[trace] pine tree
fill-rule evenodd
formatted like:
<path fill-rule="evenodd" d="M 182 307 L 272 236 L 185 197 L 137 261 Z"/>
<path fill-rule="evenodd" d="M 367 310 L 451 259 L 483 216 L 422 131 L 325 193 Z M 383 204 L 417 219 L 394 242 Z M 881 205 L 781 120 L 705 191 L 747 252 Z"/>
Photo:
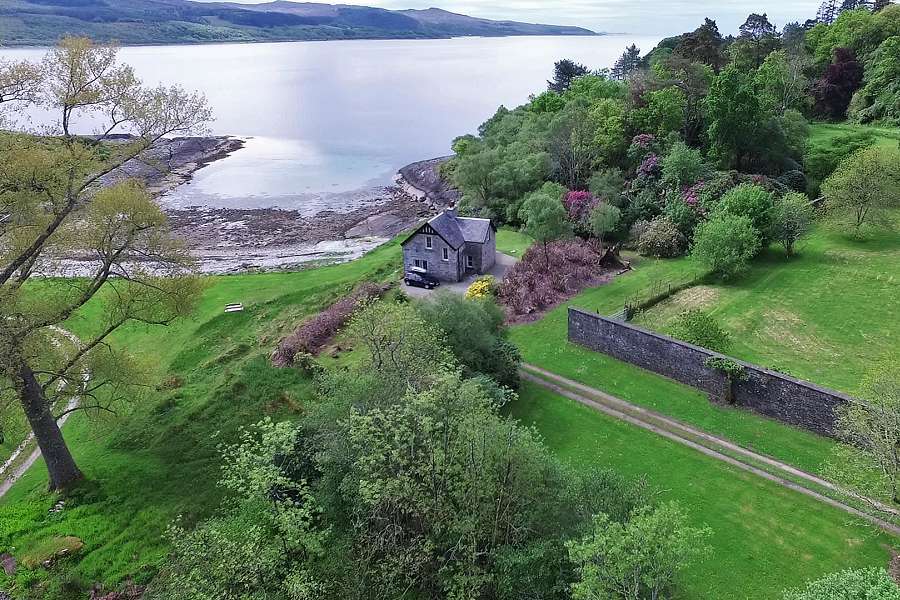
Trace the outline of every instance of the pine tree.
<path fill-rule="evenodd" d="M 816 20 L 820 23 L 823 23 L 828 25 L 832 24 L 837 17 L 840 11 L 837 0 L 825 0 L 820 6 L 818 11 Z"/>
<path fill-rule="evenodd" d="M 626 80 L 641 68 L 641 50 L 634 44 L 627 47 L 625 51 L 613 66 L 610 74 L 613 79 L 622 80 Z"/>

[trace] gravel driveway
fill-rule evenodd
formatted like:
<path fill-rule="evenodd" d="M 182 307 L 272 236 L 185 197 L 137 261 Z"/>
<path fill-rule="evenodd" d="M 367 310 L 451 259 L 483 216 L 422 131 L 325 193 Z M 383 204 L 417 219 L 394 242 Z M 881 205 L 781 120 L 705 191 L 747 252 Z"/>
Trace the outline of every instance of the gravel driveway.
<path fill-rule="evenodd" d="M 462 295 L 466 292 L 469 287 L 479 275 L 471 275 L 461 282 L 455 283 L 443 283 L 435 290 L 428 290 L 421 288 L 408 286 L 404 283 L 401 283 L 401 289 L 409 296 L 415 298 L 425 298 L 441 290 L 449 290 L 454 293 Z M 518 259 L 497 251 L 495 265 L 487 274 L 491 275 L 501 282 L 509 269 L 516 263 Z"/>

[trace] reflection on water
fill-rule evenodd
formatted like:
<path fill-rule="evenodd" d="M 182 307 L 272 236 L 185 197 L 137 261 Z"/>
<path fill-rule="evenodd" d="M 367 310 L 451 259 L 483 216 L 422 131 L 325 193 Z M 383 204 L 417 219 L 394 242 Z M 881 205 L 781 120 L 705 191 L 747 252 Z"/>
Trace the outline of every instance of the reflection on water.
<path fill-rule="evenodd" d="M 162 198 L 162 204 L 168 208 L 185 208 L 197 206 L 210 206 L 235 209 L 276 207 L 297 210 L 305 215 L 312 216 L 323 210 L 352 211 L 379 195 L 380 188 L 390 181 L 397 169 L 387 156 L 336 153 L 317 148 L 307 140 L 246 137 L 244 148 L 196 172 L 191 182 L 181 186 Z"/>
<path fill-rule="evenodd" d="M 608 67 L 632 41 L 647 52 L 658 38 L 605 36 L 575 37 L 463 38 L 445 40 L 351 41 L 123 48 L 121 55 L 147 84 L 178 84 L 205 92 L 216 115 L 212 133 L 252 138 L 245 149 L 198 172 L 193 183 L 174 192 L 165 202 L 175 206 L 202 205 L 233 207 L 279 206 L 313 211 L 326 207 L 342 210 L 378 192 L 372 188 L 389 183 L 397 168 L 417 160 L 449 154 L 452 138 L 472 132 L 502 104 L 511 107 L 523 103 L 529 94 L 543 90 L 556 60 L 567 57 L 596 68 Z M 0 57 L 40 57 L 42 50 L 2 49 Z M 38 123 L 47 116 L 34 115 Z M 90 131 L 88 119 L 81 126 Z"/>

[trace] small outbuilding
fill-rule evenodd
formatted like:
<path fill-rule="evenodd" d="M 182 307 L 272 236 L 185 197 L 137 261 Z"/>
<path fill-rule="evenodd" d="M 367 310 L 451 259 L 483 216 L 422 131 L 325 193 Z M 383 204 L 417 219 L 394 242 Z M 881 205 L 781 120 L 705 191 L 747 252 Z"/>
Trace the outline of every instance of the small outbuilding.
<path fill-rule="evenodd" d="M 404 266 L 404 270 L 420 269 L 444 282 L 460 282 L 470 275 L 487 273 L 494 267 L 496 256 L 496 227 L 490 219 L 463 217 L 459 217 L 455 208 L 449 208 L 423 224 L 402 243 Z"/>

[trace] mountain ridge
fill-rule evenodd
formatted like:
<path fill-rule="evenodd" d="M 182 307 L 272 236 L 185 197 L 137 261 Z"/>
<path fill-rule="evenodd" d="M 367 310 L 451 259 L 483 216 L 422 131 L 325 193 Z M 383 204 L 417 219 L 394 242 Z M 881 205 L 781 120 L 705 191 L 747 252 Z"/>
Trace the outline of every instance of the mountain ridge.
<path fill-rule="evenodd" d="M 362 6 L 281 0 L 260 4 L 241 4 L 233 2 L 198 2 L 191 0 L 6 0 L 0 10 L 0 44 L 12 46 L 52 44 L 65 35 L 84 35 L 99 41 L 116 41 L 125 45 L 185 43 L 248 42 L 353 39 L 429 39 L 468 36 L 496 37 L 542 35 L 599 35 L 585 28 L 477 18 L 436 8 L 395 10 Z"/>

